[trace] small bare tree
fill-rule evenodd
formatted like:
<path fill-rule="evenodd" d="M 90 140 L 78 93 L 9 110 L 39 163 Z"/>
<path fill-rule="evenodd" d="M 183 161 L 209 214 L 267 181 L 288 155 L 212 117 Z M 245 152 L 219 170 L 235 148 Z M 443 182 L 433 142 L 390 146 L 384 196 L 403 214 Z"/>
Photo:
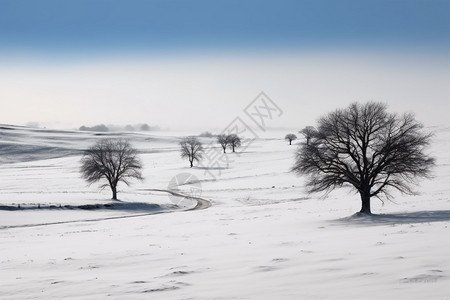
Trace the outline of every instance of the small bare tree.
<path fill-rule="evenodd" d="M 296 173 L 309 176 L 306 184 L 311 192 L 329 191 L 342 186 L 351 186 L 359 192 L 362 204 L 361 213 L 371 214 L 370 201 L 372 196 L 379 198 L 383 195 L 390 199 L 389 187 L 406 194 L 413 194 L 412 185 L 416 183 L 416 178 L 429 176 L 431 167 L 434 166 L 434 159 L 424 153 L 424 149 L 429 143 L 431 135 L 422 132 L 423 126 L 417 122 L 412 114 L 397 115 L 386 112 L 386 104 L 370 102 L 364 105 L 356 103 L 351 105 L 347 108 L 333 112 L 320 119 L 317 133 L 312 137 L 309 144 L 304 144 L 298 151 L 295 163 L 292 170 Z"/>
<path fill-rule="evenodd" d="M 190 165 L 191 169 L 193 166 L 193 162 L 195 161 L 199 161 L 203 156 L 203 147 L 201 142 L 195 137 L 185 137 L 180 141 L 181 153 L 181 157 L 184 158 L 188 158 Z"/>
<path fill-rule="evenodd" d="M 298 132 L 301 133 L 306 139 L 306 144 L 310 144 L 309 143 L 312 137 L 314 137 L 315 134 L 317 134 L 317 131 L 315 127 L 311 126 L 307 126 L 300 131 Z"/>
<path fill-rule="evenodd" d="M 224 153 L 226 153 L 226 149 L 229 143 L 229 140 L 227 135 L 225 134 L 221 134 L 217 136 L 217 141 L 221 146 L 223 150 Z"/>
<path fill-rule="evenodd" d="M 241 140 L 238 135 L 234 134 L 231 134 L 227 136 L 228 143 L 231 147 L 232 148 L 232 152 L 235 152 L 235 148 L 237 148 L 241 146 Z"/>
<path fill-rule="evenodd" d="M 287 134 L 285 137 L 285 141 L 286 139 L 289 143 L 289 145 L 292 145 L 292 141 L 297 139 L 297 136 L 296 135 L 291 133 L 292 134 Z"/>
<path fill-rule="evenodd" d="M 129 179 L 135 179 L 142 180 L 143 178 L 141 173 L 142 165 L 139 159 L 138 160 L 137 150 L 132 147 L 128 141 L 120 139 L 104 139 L 99 141 L 86 151 L 81 161 L 81 169 L 82 177 L 90 184 L 91 184 L 105 178 L 107 182 L 101 186 L 102 188 L 109 186 L 112 191 L 112 199 L 117 200 L 117 184 L 122 181 L 129 186 Z"/>

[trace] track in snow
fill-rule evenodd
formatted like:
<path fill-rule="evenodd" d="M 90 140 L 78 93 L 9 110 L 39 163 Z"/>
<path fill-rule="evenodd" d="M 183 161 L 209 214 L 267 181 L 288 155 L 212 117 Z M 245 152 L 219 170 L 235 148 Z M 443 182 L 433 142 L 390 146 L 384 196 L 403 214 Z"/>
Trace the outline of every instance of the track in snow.
<path fill-rule="evenodd" d="M 187 198 L 195 201 L 197 203 L 194 207 L 187 209 L 156 211 L 148 213 L 134 214 L 122 216 L 116 216 L 100 218 L 86 219 L 65 221 L 53 222 L 34 224 L 29 224 L 6 226 L 1 226 L 0 230 L 6 229 L 17 228 L 23 228 L 45 226 L 56 225 L 76 223 L 93 222 L 103 221 L 110 220 L 131 218 L 147 216 L 152 215 L 165 213 L 182 212 L 201 210 L 211 207 L 211 202 L 208 200 L 202 198 L 185 195 L 168 190 L 158 189 L 144 189 L 144 191 L 151 191 L 164 192 L 172 194 L 172 195 Z"/>

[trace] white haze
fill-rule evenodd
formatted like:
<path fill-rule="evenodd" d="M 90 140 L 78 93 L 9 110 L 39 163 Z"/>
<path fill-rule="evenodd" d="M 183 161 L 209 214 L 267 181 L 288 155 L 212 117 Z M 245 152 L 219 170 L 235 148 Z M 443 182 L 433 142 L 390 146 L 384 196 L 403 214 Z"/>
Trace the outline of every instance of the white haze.
<path fill-rule="evenodd" d="M 125 56 L 104 58 L 93 60 L 51 60 L 41 61 L 34 59 L 22 61 L 13 58 L 8 62 L 2 61 L 0 71 L 0 97 L 1 101 L 0 120 L 4 123 L 25 125 L 29 122 L 36 122 L 43 126 L 58 128 L 77 128 L 82 125 L 90 126 L 103 123 L 120 125 L 146 123 L 174 130 L 219 130 L 227 126 L 262 90 L 274 100 L 284 112 L 283 116 L 270 124 L 274 127 L 300 128 L 314 123 L 319 116 L 333 109 L 345 106 L 351 102 L 372 100 L 386 102 L 393 111 L 414 111 L 418 119 L 429 125 L 445 123 L 450 106 L 450 87 L 450 60 L 444 55 L 373 53 L 308 53 L 270 53 L 255 55 L 158 56 Z"/>

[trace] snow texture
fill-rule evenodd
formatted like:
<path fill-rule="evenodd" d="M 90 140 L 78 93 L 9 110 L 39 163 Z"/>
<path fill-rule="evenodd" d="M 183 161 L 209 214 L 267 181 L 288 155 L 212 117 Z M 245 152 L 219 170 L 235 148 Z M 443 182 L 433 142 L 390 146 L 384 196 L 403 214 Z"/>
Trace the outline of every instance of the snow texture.
<path fill-rule="evenodd" d="M 431 128 L 436 133 L 430 151 L 437 161 L 433 179 L 422 181 L 418 196 L 395 195 L 394 202 L 373 202 L 373 217 L 356 214 L 360 207 L 359 196 L 350 189 L 337 190 L 326 196 L 306 194 L 302 185 L 305 180 L 290 173 L 296 145 L 288 146 L 284 140 L 285 132 L 273 132 L 255 141 L 242 153 L 228 153 L 229 166 L 213 170 L 218 174 L 213 181 L 200 166 L 189 169 L 187 161 L 181 159 L 178 150 L 179 137 L 170 134 L 130 133 L 97 134 L 87 132 L 42 130 L 3 125 L 0 130 L 0 299 L 310 299 L 450 299 L 450 242 L 449 236 L 450 210 L 450 128 L 442 126 Z M 110 201 L 110 190 L 99 191 L 96 185 L 87 186 L 79 176 L 81 152 L 103 136 L 128 138 L 140 152 L 145 180 L 129 186 L 119 184 L 118 201 Z M 201 198 L 212 201 L 212 206 L 202 210 L 188 210 L 175 207 L 166 193 L 154 189 L 164 190 L 175 175 L 188 171 L 201 180 Z M 201 138 L 206 144 L 215 139 Z M 294 144 L 304 142 L 299 138 Z"/>

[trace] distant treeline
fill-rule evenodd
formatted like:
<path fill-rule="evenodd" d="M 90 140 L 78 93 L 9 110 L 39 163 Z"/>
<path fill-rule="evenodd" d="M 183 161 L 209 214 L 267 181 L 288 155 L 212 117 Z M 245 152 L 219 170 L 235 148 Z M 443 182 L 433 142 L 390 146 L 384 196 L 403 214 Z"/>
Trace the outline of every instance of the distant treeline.
<path fill-rule="evenodd" d="M 80 131 L 86 131 L 105 132 L 126 131 L 159 131 L 161 127 L 157 126 L 149 126 L 148 124 L 144 123 L 145 124 L 129 125 L 124 126 L 114 125 L 109 125 L 107 126 L 103 124 L 96 125 L 91 127 L 85 126 L 84 125 L 79 128 Z"/>

